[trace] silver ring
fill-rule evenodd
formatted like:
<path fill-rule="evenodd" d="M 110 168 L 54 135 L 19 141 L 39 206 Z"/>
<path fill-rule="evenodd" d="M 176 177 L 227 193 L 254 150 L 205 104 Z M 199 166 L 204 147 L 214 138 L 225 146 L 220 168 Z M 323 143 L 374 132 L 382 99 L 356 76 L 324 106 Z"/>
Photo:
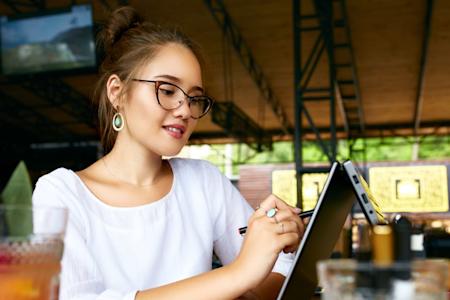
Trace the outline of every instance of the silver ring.
<path fill-rule="evenodd" d="M 270 209 L 266 212 L 266 216 L 270 218 L 276 217 L 275 216 L 277 212 L 276 208 L 272 208 Z"/>
<path fill-rule="evenodd" d="M 274 214 L 273 219 L 276 221 L 274 222 L 278 224 L 279 222 L 277 218 L 276 219 L 276 214 L 275 216 Z"/>

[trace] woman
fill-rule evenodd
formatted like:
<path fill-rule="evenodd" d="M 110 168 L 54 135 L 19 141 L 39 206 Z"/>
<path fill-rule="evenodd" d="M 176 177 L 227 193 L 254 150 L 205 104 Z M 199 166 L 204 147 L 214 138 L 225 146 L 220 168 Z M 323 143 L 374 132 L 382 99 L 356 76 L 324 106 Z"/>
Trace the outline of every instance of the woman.
<path fill-rule="evenodd" d="M 68 206 L 70 214 L 62 266 L 60 299 L 139 299 L 233 299 L 239 297 L 253 299 L 274 299 L 292 260 L 292 256 L 280 252 L 294 252 L 305 227 L 297 216 L 298 210 L 271 195 L 261 203 L 261 208 L 254 212 L 227 179 L 214 167 L 205 161 L 184 159 L 162 160 L 162 156 L 175 156 L 187 142 L 198 120 L 207 113 L 213 101 L 204 94 L 198 51 L 189 39 L 177 31 L 157 27 L 142 21 L 132 8 L 126 7 L 114 12 L 99 36 L 99 43 L 104 47 L 105 57 L 100 69 L 100 77 L 94 99 L 99 105 L 99 121 L 106 155 L 84 170 L 77 172 L 61 168 L 39 179 L 33 195 L 34 205 Z M 213 250 L 225 266 L 211 271 L 211 263 Z M 237 233 L 237 229 L 248 224 L 245 239 Z"/>

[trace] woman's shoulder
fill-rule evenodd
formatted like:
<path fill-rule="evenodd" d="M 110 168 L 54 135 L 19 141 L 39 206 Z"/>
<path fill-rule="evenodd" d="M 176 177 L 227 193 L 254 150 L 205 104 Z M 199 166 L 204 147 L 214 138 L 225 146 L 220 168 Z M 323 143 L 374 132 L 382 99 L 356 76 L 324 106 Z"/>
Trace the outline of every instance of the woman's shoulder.
<path fill-rule="evenodd" d="M 51 184 L 57 186 L 64 186 L 65 188 L 74 189 L 82 188 L 85 186 L 84 181 L 92 180 L 92 179 L 97 177 L 98 165 L 98 161 L 90 165 L 84 169 L 76 171 L 62 167 L 59 168 L 39 178 L 37 186 L 42 183 L 47 184 Z"/>
<path fill-rule="evenodd" d="M 76 178 L 76 176 L 75 172 L 69 169 L 62 167 L 56 169 L 51 172 L 44 175 L 39 178 L 37 182 L 37 185 L 44 184 L 63 185 L 74 182 Z"/>
<path fill-rule="evenodd" d="M 170 160 L 177 184 L 182 184 L 190 186 L 195 185 L 200 185 L 204 189 L 208 191 L 220 189 L 224 187 L 228 187 L 232 184 L 227 177 L 221 172 L 217 166 L 206 160 L 198 159 L 175 158 Z"/>
<path fill-rule="evenodd" d="M 33 193 L 33 203 L 36 204 L 59 205 L 64 205 L 65 202 L 72 198 L 71 194 L 72 195 L 77 194 L 79 183 L 77 179 L 77 175 L 72 170 L 64 168 L 59 168 L 47 174 L 40 177 L 36 183 Z"/>
<path fill-rule="evenodd" d="M 201 159 L 183 158 L 171 158 L 169 161 L 171 166 L 175 169 L 175 172 L 182 172 L 186 174 L 192 173 L 195 175 L 201 175 L 206 174 L 212 175 L 212 173 L 221 174 L 218 168 L 210 162 L 206 160 Z"/>

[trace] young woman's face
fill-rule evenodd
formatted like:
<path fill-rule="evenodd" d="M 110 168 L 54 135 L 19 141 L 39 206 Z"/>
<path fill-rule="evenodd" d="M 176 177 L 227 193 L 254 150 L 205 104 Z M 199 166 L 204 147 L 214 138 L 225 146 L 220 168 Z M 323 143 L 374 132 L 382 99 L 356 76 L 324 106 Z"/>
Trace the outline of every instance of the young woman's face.
<path fill-rule="evenodd" d="M 191 118 L 191 111 L 186 97 L 181 93 L 181 99 L 183 103 L 180 107 L 168 110 L 163 108 L 158 102 L 156 91 L 158 84 L 153 82 L 132 81 L 130 92 L 123 107 L 126 134 L 133 140 L 142 145 L 157 155 L 172 156 L 177 154 L 187 142 L 197 123 L 196 119 Z M 203 94 L 201 70 L 198 60 L 192 52 L 184 46 L 172 43 L 162 47 L 150 62 L 140 70 L 134 79 L 156 81 L 171 83 L 177 86 L 190 96 L 198 96 Z M 160 89 L 160 100 L 162 100 L 162 93 L 174 92 L 161 88 L 165 87 L 175 88 L 169 85 L 163 85 Z"/>

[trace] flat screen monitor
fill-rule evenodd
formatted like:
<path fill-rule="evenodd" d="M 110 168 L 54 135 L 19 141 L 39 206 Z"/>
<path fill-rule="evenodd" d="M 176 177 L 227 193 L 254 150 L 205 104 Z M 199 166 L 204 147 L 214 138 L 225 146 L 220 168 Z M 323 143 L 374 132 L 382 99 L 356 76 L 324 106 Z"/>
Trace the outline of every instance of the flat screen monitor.
<path fill-rule="evenodd" d="M 47 72 L 53 72 L 96 68 L 96 56 L 93 29 L 92 9 L 91 5 L 75 5 L 66 10 L 61 10 L 33 15 L 8 17 L 4 16 L 0 17 L 2 74 L 7 75 L 20 75 Z"/>

